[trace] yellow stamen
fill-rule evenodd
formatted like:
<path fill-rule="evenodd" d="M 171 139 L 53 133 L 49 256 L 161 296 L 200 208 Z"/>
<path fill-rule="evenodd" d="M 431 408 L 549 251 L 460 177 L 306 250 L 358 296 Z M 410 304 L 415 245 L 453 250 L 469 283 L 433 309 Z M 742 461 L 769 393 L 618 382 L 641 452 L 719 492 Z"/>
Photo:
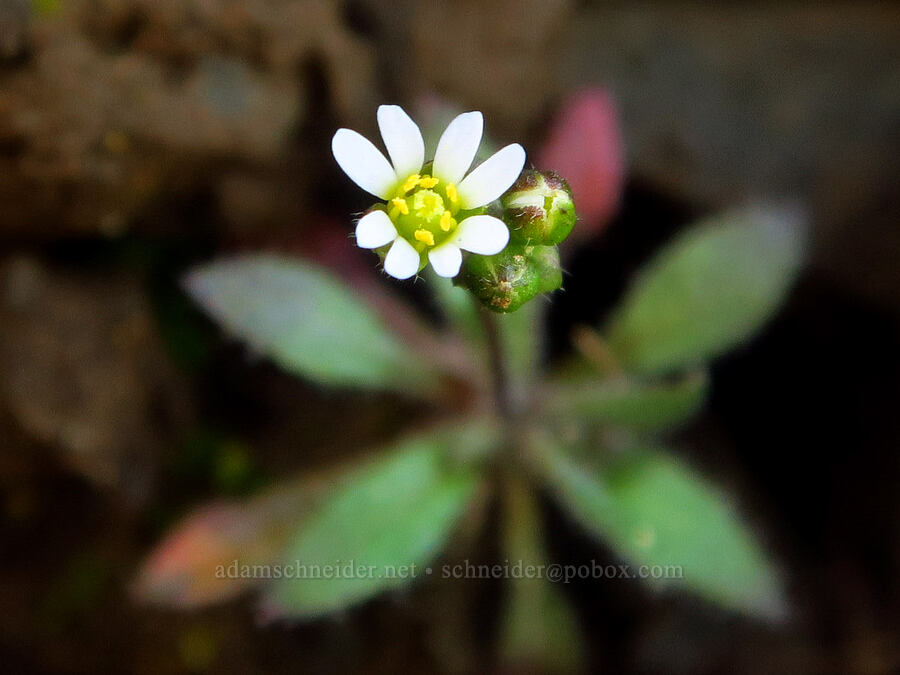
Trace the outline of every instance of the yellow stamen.
<path fill-rule="evenodd" d="M 404 199 L 400 198 L 396 198 L 391 200 L 391 202 L 397 209 L 401 214 L 405 215 L 409 215 L 409 209 L 408 205 Z"/>
<path fill-rule="evenodd" d="M 414 236 L 416 240 L 424 243 L 429 246 L 433 246 L 435 244 L 434 235 L 430 231 L 423 229 L 419 229 L 414 232 Z"/>
<path fill-rule="evenodd" d="M 434 187 L 439 181 L 439 179 L 426 175 L 421 177 L 418 181 L 418 185 L 424 188 L 429 189 Z"/>
<path fill-rule="evenodd" d="M 449 182 L 446 186 L 445 191 L 448 198 L 454 204 L 458 203 L 459 198 L 456 186 Z"/>
<path fill-rule="evenodd" d="M 411 174 L 402 185 L 402 192 L 407 192 L 411 190 L 416 186 L 420 179 L 420 174 Z"/>
<path fill-rule="evenodd" d="M 442 215 L 440 219 L 440 227 L 444 232 L 448 232 L 456 223 L 455 219 L 454 219 L 449 211 L 445 211 Z"/>

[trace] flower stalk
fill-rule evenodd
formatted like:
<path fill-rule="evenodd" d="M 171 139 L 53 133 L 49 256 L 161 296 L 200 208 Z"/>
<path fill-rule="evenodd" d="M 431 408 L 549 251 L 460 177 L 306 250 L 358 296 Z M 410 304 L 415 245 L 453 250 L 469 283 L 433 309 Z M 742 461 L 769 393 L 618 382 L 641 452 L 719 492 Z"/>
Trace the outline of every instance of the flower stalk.
<path fill-rule="evenodd" d="M 512 420 L 515 412 L 512 410 L 507 361 L 499 329 L 497 317 L 491 312 L 482 307 L 478 311 L 485 337 L 491 374 L 493 398 L 498 414 L 503 421 L 508 422 Z"/>

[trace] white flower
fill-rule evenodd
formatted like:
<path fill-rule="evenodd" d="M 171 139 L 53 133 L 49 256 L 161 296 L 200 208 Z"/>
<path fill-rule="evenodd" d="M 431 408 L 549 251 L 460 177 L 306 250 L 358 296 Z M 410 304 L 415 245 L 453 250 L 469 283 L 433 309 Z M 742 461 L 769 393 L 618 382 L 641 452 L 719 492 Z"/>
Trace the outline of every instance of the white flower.
<path fill-rule="evenodd" d="M 480 145 L 483 129 L 483 118 L 480 112 L 464 112 L 450 123 L 439 141 L 430 174 L 424 173 L 425 149 L 422 135 L 417 125 L 398 105 L 381 105 L 376 117 L 391 162 L 365 137 L 350 129 L 338 129 L 332 140 L 333 155 L 343 170 L 359 187 L 386 201 L 385 207 L 372 210 L 359 220 L 355 231 L 359 247 L 374 249 L 391 244 L 384 260 L 384 271 L 398 279 L 406 279 L 416 274 L 428 261 L 438 275 L 450 278 L 459 274 L 463 250 L 482 255 L 493 255 L 503 250 L 509 239 L 509 230 L 502 220 L 484 213 L 486 205 L 500 197 L 516 180 L 525 165 L 525 151 L 518 143 L 504 147 L 467 174 Z"/>

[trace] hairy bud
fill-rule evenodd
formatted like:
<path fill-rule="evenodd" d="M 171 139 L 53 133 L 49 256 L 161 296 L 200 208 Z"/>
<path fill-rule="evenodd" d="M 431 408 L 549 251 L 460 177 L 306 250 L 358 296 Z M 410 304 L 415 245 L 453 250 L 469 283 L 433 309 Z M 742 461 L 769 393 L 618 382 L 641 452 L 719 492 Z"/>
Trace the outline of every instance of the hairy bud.
<path fill-rule="evenodd" d="M 484 306 L 496 312 L 507 313 L 515 311 L 538 294 L 555 290 L 562 284 L 562 278 L 558 252 L 555 246 L 532 246 L 513 242 L 501 253 L 491 256 L 470 256 L 463 267 L 458 283 L 472 292 Z"/>
<path fill-rule="evenodd" d="M 509 226 L 512 238 L 523 243 L 535 245 L 555 245 L 560 243 L 571 233 L 577 218 L 571 191 L 565 180 L 553 171 L 541 172 L 526 168 L 512 187 L 500 198 L 503 209 L 503 219 Z"/>
<path fill-rule="evenodd" d="M 535 246 L 530 257 L 531 263 L 534 267 L 539 278 L 538 293 L 548 293 L 561 288 L 563 279 L 559 253 L 559 249 L 555 246 Z"/>

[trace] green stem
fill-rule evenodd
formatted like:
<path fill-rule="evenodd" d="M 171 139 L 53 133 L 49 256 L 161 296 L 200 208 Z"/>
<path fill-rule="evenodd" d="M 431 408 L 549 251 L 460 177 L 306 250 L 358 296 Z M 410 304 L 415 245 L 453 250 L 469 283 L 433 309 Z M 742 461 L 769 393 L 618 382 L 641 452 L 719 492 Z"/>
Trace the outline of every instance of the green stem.
<path fill-rule="evenodd" d="M 512 417 L 512 411 L 510 397 L 508 369 L 504 347 L 496 316 L 488 310 L 480 308 L 479 315 L 485 335 L 492 380 L 494 400 L 501 418 L 506 421 L 510 421 Z"/>

